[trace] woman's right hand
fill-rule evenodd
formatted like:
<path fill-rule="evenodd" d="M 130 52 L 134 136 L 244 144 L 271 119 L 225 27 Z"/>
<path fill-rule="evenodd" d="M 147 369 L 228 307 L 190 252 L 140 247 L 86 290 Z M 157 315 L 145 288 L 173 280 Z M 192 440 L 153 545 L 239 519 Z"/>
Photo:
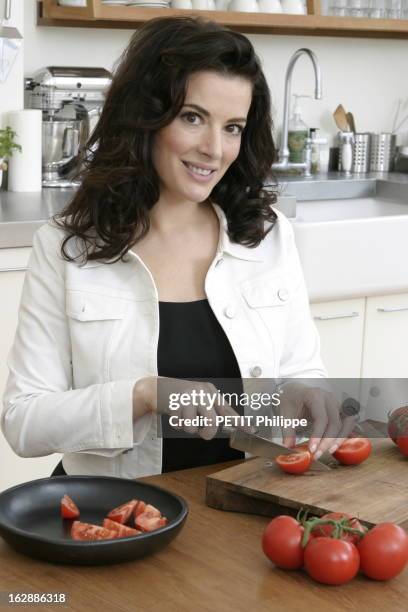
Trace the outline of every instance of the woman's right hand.
<path fill-rule="evenodd" d="M 145 377 L 136 382 L 133 391 L 133 421 L 150 411 L 159 414 L 175 416 L 180 425 L 178 426 L 170 422 L 170 425 L 176 429 L 184 431 L 189 434 L 197 434 L 205 440 L 211 440 L 216 434 L 219 427 L 216 423 L 216 416 L 239 416 L 237 412 L 225 401 L 215 386 L 211 383 L 164 377 Z M 203 426 L 185 424 L 185 419 L 192 419 L 197 416 L 207 417 Z M 200 398 L 211 398 L 211 404 L 199 402 Z M 170 398 L 174 399 L 172 403 L 178 405 L 177 409 L 170 409 Z M 185 401 L 181 402 L 176 400 L 183 394 Z M 247 431 L 247 427 L 238 427 Z"/>

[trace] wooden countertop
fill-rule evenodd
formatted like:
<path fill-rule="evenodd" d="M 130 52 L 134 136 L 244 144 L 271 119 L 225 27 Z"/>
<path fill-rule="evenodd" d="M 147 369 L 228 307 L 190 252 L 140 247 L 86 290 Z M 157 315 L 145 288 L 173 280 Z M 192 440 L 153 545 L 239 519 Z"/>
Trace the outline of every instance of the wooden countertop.
<path fill-rule="evenodd" d="M 16 553 L 0 537 L 0 593 L 25 592 L 62 592 L 67 594 L 68 606 L 52 605 L 11 606 L 7 609 L 53 610 L 66 609 L 81 612 L 121 611 L 138 612 L 282 612 L 323 612 L 368 611 L 395 612 L 402 609 L 408 595 L 408 568 L 404 573 L 388 583 L 374 582 L 359 576 L 347 585 L 333 587 L 316 584 L 302 571 L 289 572 L 276 569 L 264 556 L 260 544 L 262 531 L 269 518 L 217 510 L 205 506 L 205 476 L 239 462 L 229 462 L 221 464 L 169 473 L 142 479 L 147 482 L 162 486 L 184 497 L 189 504 L 190 512 L 183 530 L 167 548 L 157 554 L 135 562 L 99 567 L 64 566 L 45 563 Z"/>

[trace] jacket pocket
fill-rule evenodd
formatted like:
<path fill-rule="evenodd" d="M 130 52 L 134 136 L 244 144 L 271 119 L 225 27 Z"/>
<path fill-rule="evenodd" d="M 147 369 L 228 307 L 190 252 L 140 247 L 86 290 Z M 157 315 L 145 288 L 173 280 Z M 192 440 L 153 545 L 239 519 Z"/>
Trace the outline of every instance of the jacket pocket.
<path fill-rule="evenodd" d="M 250 281 L 246 281 L 242 286 L 242 293 L 245 300 L 250 308 L 284 307 L 289 305 L 291 296 L 289 288 L 286 281 L 281 276 L 266 276 L 254 279 Z"/>
<path fill-rule="evenodd" d="M 66 297 L 66 314 L 70 317 L 80 321 L 98 321 L 119 319 L 123 319 L 126 313 L 127 305 L 127 301 L 122 299 L 95 293 L 73 290 L 67 290 Z"/>
<path fill-rule="evenodd" d="M 70 330 L 72 370 L 74 388 L 86 386 L 111 380 L 110 374 L 112 357 L 121 358 L 124 350 L 124 320 L 128 311 L 129 304 L 128 300 L 84 290 L 66 289 L 66 313 Z M 125 354 L 128 361 L 129 356 Z"/>
<path fill-rule="evenodd" d="M 261 376 L 273 377 L 278 375 L 279 365 L 284 347 L 288 324 L 291 300 L 291 292 L 287 282 L 283 277 L 266 275 L 245 282 L 241 287 L 241 292 L 246 305 L 247 314 L 252 323 L 253 327 L 256 331 L 259 354 L 267 356 L 267 366 L 260 364 L 262 371 Z"/>

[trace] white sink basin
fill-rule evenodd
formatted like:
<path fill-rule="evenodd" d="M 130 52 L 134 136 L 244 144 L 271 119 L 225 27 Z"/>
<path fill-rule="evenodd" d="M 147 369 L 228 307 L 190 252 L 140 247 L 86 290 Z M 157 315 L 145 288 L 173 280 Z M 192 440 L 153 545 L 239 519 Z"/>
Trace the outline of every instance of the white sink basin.
<path fill-rule="evenodd" d="M 408 215 L 408 205 L 399 201 L 388 200 L 375 197 L 368 197 L 359 199 L 325 200 L 302 202 L 297 202 L 296 207 L 296 222 L 321 222 L 354 219 L 367 219 L 379 217 L 399 215 Z"/>
<path fill-rule="evenodd" d="M 342 299 L 408 291 L 408 205 L 400 201 L 387 200 L 376 197 L 366 197 L 358 199 L 328 200 L 297 202 L 297 215 L 293 222 L 297 244 L 311 301 Z"/>

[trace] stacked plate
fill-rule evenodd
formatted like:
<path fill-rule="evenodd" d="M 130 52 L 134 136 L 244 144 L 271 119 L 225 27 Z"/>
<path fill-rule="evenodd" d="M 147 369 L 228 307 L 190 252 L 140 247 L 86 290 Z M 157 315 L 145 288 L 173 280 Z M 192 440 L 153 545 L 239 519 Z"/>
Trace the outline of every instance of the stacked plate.
<path fill-rule="evenodd" d="M 170 3 L 170 0 L 169 1 L 163 0 L 128 0 L 127 4 L 130 5 L 144 7 L 170 8 L 169 7 Z"/>
<path fill-rule="evenodd" d="M 102 0 L 102 4 L 117 5 L 137 6 L 144 7 L 169 8 L 170 4 L 170 0 Z"/>

